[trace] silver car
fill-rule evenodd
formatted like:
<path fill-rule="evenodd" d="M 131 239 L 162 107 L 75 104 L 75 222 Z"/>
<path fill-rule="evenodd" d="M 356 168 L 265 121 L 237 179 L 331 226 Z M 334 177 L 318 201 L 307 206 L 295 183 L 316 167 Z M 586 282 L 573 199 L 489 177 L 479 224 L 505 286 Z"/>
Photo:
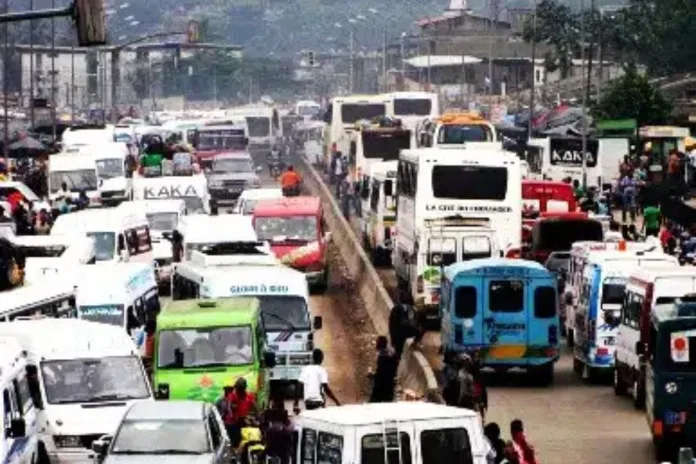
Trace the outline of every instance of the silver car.
<path fill-rule="evenodd" d="M 233 153 L 221 154 L 214 157 L 211 167 L 205 171 L 208 181 L 208 187 L 210 198 L 220 204 L 229 203 L 235 203 L 242 191 L 261 187 L 261 181 L 258 174 L 263 168 L 259 167 L 255 169 L 251 156 L 245 152 Z"/>
<path fill-rule="evenodd" d="M 96 455 L 95 463 L 112 464 L 160 463 L 175 464 L 181 463 L 210 464 L 229 464 L 233 456 L 230 450 L 230 442 L 222 420 L 215 407 L 207 403 L 191 401 L 144 401 L 133 404 L 125 414 L 114 436 L 105 436 L 94 442 L 92 448 Z"/>

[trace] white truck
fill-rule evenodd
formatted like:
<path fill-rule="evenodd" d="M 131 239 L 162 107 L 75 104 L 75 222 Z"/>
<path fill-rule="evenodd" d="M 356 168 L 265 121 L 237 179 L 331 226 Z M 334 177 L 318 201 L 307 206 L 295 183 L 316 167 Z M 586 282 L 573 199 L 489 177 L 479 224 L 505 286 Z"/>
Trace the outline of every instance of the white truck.
<path fill-rule="evenodd" d="M 50 200 L 56 200 L 61 198 L 63 194 L 61 193 L 62 185 L 65 184 L 71 198 L 75 199 L 79 198 L 80 192 L 84 191 L 89 199 L 89 206 L 101 206 L 101 198 L 96 163 L 93 155 L 85 154 L 57 154 L 49 156 L 49 174 L 48 178 L 49 196 Z"/>
<path fill-rule="evenodd" d="M 210 199 L 207 180 L 205 175 L 201 173 L 188 176 L 176 176 L 146 177 L 136 176 L 133 180 L 133 199 L 137 201 L 142 200 L 150 201 L 169 200 L 183 200 L 186 206 L 187 214 L 210 213 Z"/>
<path fill-rule="evenodd" d="M 359 220 L 364 246 L 371 254 L 373 261 L 377 264 L 390 263 L 393 246 L 393 239 L 396 234 L 396 215 L 397 175 L 398 161 L 386 161 L 372 164 L 363 179 L 361 185 L 360 193 L 362 205 L 362 214 Z"/>

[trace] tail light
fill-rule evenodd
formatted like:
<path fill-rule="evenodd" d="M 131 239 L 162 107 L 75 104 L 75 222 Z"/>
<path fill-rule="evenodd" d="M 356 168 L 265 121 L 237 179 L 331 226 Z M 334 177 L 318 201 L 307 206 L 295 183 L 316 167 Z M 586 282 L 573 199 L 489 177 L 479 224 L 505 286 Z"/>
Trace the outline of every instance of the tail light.
<path fill-rule="evenodd" d="M 521 253 L 520 249 L 514 248 L 516 249 L 512 249 L 508 250 L 505 256 L 507 258 L 513 259 L 517 259 L 521 258 Z"/>
<path fill-rule="evenodd" d="M 417 282 L 416 289 L 418 293 L 423 293 L 424 291 L 424 281 L 422 276 L 420 276 L 417 278 Z"/>
<path fill-rule="evenodd" d="M 663 422 L 660 420 L 655 420 L 653 423 L 653 435 L 657 437 L 659 437 L 663 435 Z"/>
<path fill-rule="evenodd" d="M 548 340 L 549 344 L 553 345 L 557 345 L 559 341 L 558 336 L 558 327 L 555 325 L 550 325 L 548 329 Z"/>
<path fill-rule="evenodd" d="M 596 351 L 596 356 L 608 356 L 609 354 L 609 350 L 605 347 L 598 347 Z"/>

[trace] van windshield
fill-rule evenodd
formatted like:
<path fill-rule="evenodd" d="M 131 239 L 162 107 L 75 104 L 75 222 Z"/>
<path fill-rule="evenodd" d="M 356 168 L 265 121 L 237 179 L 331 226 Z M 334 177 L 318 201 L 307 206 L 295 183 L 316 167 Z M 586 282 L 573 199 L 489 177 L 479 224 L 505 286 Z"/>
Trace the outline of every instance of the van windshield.
<path fill-rule="evenodd" d="M 173 369 L 224 366 L 236 366 L 252 364 L 255 360 L 252 345 L 252 334 L 250 326 L 237 326 L 235 327 L 209 327 L 173 330 L 164 330 L 159 333 L 158 354 L 158 368 Z"/>
<path fill-rule="evenodd" d="M 76 359 L 56 361 L 43 361 L 41 365 L 42 379 L 45 387 L 47 402 L 53 404 L 83 403 L 116 400 L 147 399 L 150 395 L 139 357 L 135 356 L 124 356 L 122 357 L 106 357 L 98 359 Z"/>
<path fill-rule="evenodd" d="M 609 277 L 604 280 L 602 288 L 602 305 L 618 305 L 623 304 L 625 287 L 628 279 L 620 277 Z"/>
<path fill-rule="evenodd" d="M 94 239 L 95 247 L 95 257 L 96 261 L 110 261 L 114 259 L 116 243 L 115 234 L 114 232 L 92 232 L 87 234 L 87 236 Z"/>
<path fill-rule="evenodd" d="M 83 170 L 63 171 L 55 171 L 50 173 L 50 179 L 51 193 L 55 193 L 60 190 L 62 183 L 66 184 L 68 190 L 72 192 L 78 192 L 83 190 L 88 191 L 97 190 L 97 185 L 98 183 L 95 169 L 81 169 Z"/>
<path fill-rule="evenodd" d="M 276 295 L 256 295 L 260 303 L 260 310 L 263 316 L 264 325 L 267 332 L 271 332 L 282 331 L 290 329 L 295 330 L 310 330 L 309 315 L 306 302 L 304 298 L 298 296 Z"/>
<path fill-rule="evenodd" d="M 98 177 L 101 179 L 110 179 L 124 176 L 124 160 L 116 158 L 111 159 L 100 159 L 96 161 L 97 171 Z"/>
<path fill-rule="evenodd" d="M 161 212 L 159 213 L 147 213 L 146 215 L 149 225 L 150 229 L 154 231 L 172 231 L 176 228 L 178 221 L 178 214 L 170 212 Z"/>
<path fill-rule="evenodd" d="M 287 241 L 295 241 L 308 242 L 317 240 L 317 218 L 314 216 L 285 216 L 283 217 L 257 217 L 255 220 L 255 228 L 259 240 L 266 240 L 277 243 Z"/>
<path fill-rule="evenodd" d="M 81 305 L 78 310 L 79 318 L 95 322 L 118 326 L 124 326 L 124 305 Z"/>

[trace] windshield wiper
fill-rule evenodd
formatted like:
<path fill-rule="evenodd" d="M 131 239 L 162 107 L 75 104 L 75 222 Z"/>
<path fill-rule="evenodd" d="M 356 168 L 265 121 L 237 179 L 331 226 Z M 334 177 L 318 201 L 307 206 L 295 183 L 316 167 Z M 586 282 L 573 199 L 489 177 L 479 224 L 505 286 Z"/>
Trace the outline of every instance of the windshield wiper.
<path fill-rule="evenodd" d="M 119 400 L 129 399 L 130 397 L 129 395 L 115 394 L 104 394 L 102 395 L 94 396 L 89 398 L 89 401 L 92 402 L 104 401 Z"/>
<path fill-rule="evenodd" d="M 203 452 L 187 450 L 175 449 L 164 449 L 162 450 L 153 450 L 149 452 L 145 452 L 141 454 L 161 455 L 172 454 L 193 455 L 197 455 L 204 454 Z"/>
<path fill-rule="evenodd" d="M 299 328 L 294 325 L 288 320 L 274 313 L 263 313 L 263 316 L 267 316 L 274 317 L 275 319 L 280 321 L 287 325 L 293 332 L 299 330 Z"/>
<path fill-rule="evenodd" d="M 113 451 L 109 454 L 120 455 L 141 455 L 152 454 L 152 452 L 144 451 L 128 450 L 124 450 L 122 451 Z"/>

